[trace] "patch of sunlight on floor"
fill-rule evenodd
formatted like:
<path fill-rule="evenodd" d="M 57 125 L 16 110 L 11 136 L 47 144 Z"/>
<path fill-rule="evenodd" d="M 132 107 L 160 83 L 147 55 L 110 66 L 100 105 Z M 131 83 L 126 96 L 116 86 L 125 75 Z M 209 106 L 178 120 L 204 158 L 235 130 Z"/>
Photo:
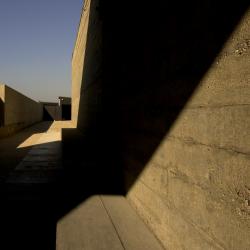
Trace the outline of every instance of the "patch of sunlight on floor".
<path fill-rule="evenodd" d="M 43 133 L 36 133 L 32 135 L 23 142 L 16 148 L 19 148 L 30 147 L 38 144 L 38 141 L 40 137 L 41 137 Z"/>

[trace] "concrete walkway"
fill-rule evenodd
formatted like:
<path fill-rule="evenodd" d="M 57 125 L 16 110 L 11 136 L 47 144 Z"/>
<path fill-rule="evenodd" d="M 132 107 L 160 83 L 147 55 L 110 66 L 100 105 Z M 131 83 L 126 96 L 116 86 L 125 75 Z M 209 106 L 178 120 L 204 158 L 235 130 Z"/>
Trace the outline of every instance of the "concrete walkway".
<path fill-rule="evenodd" d="M 52 122 L 41 122 L 25 129 L 9 137 L 0 140 L 0 183 L 5 180 L 10 171 L 14 169 L 25 156 L 29 151 L 33 145 L 37 142 L 44 132 L 46 132 L 50 126 L 51 126 Z"/>
<path fill-rule="evenodd" d="M 47 132 L 42 134 L 35 144 L 27 154 L 24 158 L 11 173 L 8 179 L 7 178 L 7 183 L 28 183 L 32 184 L 41 183 L 46 183 L 52 180 L 56 174 L 56 173 L 61 167 L 61 131 L 54 131 L 50 128 Z"/>
<path fill-rule="evenodd" d="M 0 217 L 2 234 L 7 242 L 7 246 L 6 250 L 18 249 L 69 250 L 110 250 L 117 249 L 140 250 L 158 250 L 163 249 L 157 240 L 137 215 L 124 197 L 120 195 L 110 195 L 94 194 L 79 200 L 75 203 L 72 203 L 72 195 L 75 190 L 68 186 L 67 176 L 63 176 L 62 159 L 62 128 L 72 128 L 71 122 L 55 122 L 49 125 L 44 123 L 42 126 L 44 131 L 36 135 L 30 135 L 17 147 L 29 149 L 26 155 L 9 174 L 1 191 L 1 197 L 4 205 L 0 208 Z"/>

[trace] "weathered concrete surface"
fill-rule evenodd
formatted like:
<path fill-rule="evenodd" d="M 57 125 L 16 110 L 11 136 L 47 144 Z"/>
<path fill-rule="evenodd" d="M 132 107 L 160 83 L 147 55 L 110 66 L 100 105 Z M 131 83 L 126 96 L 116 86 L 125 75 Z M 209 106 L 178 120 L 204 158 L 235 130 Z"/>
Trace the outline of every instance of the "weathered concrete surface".
<path fill-rule="evenodd" d="M 39 131 L 40 133 L 35 135 L 27 136 L 20 142 L 18 135 L 23 134 L 25 130 L 3 140 L 13 143 L 15 138 L 17 140 L 15 150 L 10 151 L 14 159 L 19 152 L 28 149 L 28 153 L 10 172 L 8 176 L 4 181 L 0 182 L 0 197 L 1 201 L 0 214 L 1 225 L 0 226 L 0 233 L 3 235 L 1 244 L 10 250 L 19 248 L 32 250 L 37 249 L 41 250 L 48 249 L 55 249 L 56 229 L 56 224 L 61 212 L 65 205 L 62 201 L 64 185 L 60 185 L 61 175 L 62 171 L 61 166 L 61 131 L 62 127 L 72 127 L 69 123 L 58 122 L 52 123 L 44 122 L 39 125 L 44 129 Z M 39 129 L 33 128 L 33 132 Z M 32 127 L 37 127 L 38 124 Z M 10 141 L 11 137 L 14 140 Z M 52 126 L 45 126 L 47 124 Z"/>
<path fill-rule="evenodd" d="M 29 152 L 25 156 L 10 173 L 4 183 L 1 183 L 0 196 L 2 203 L 0 210 L 0 217 L 1 221 L 0 232 L 4 234 L 3 242 L 8 244 L 9 249 L 16 249 L 16 246 L 27 249 L 43 249 L 74 250 L 87 249 L 92 250 L 103 249 L 150 249 L 159 250 L 163 248 L 132 209 L 124 197 L 118 196 L 96 196 L 85 199 L 83 199 L 75 205 L 72 202 L 74 195 L 68 181 L 67 176 L 62 180 L 62 170 L 61 133 L 63 128 L 73 128 L 71 121 L 64 122 L 42 123 L 44 130 L 35 136 L 28 137 L 18 145 L 17 149 L 29 148 Z M 51 126 L 44 127 L 47 123 Z M 12 152 L 14 158 L 16 153 Z"/>
<path fill-rule="evenodd" d="M 36 143 L 27 154 L 20 163 L 16 166 L 15 170 L 11 173 L 6 182 L 10 184 L 12 183 L 17 184 L 47 183 L 57 178 L 58 171 L 61 167 L 61 133 L 48 130 L 46 133 L 43 133 Z"/>
<path fill-rule="evenodd" d="M 10 171 L 12 171 L 26 155 L 33 145 L 35 145 L 44 132 L 46 132 L 51 125 L 51 122 L 41 122 L 27 128 L 14 134 L 14 135 L 4 138 L 0 139 L 0 177 L 1 181 L 5 179 Z"/>
<path fill-rule="evenodd" d="M 58 104 L 58 103 L 41 102 L 41 103 L 43 106 L 43 120 L 46 121 L 60 121 L 61 119 L 61 109 Z"/>
<path fill-rule="evenodd" d="M 137 210 L 167 249 L 250 249 L 250 188 L 249 184 L 250 178 L 250 86 L 250 70 L 249 66 L 250 56 L 250 35 L 249 31 L 250 19 L 250 12 L 248 11 L 215 60 L 209 70 L 202 79 L 191 97 L 180 113 L 177 118 L 138 178 L 128 192 L 128 197 Z M 128 175 L 133 173 L 133 165 L 137 165 L 138 159 L 131 157 Z M 140 135 L 133 135 L 140 140 Z M 144 137 L 145 143 L 149 142 Z"/>
<path fill-rule="evenodd" d="M 5 97 L 4 92 L 4 85 L 0 85 L 0 127 L 4 125 L 4 101 Z"/>
<path fill-rule="evenodd" d="M 42 105 L 39 103 L 23 95 L 15 90 L 11 88 L 6 85 L 2 85 L 2 89 L 1 94 L 4 95 L 0 98 L 3 100 L 4 111 L 3 125 L 0 129 L 0 137 L 11 135 L 17 131 L 42 120 Z"/>
<path fill-rule="evenodd" d="M 189 2 L 160 1 L 156 4 L 147 5 L 139 0 L 128 7 L 126 4 L 115 11 L 111 11 L 109 4 L 100 7 L 98 1 L 87 1 L 82 16 L 72 62 L 73 121 L 84 135 L 89 135 L 89 141 L 99 146 L 98 153 L 102 167 L 93 169 L 112 183 L 115 178 L 120 183 L 125 182 L 127 197 L 131 203 L 166 249 L 250 249 L 249 228 L 250 194 L 249 179 L 250 125 L 249 114 L 250 110 L 249 33 L 249 25 L 250 15 L 246 1 L 240 1 L 237 5 L 215 1 Z M 99 183 L 98 175 L 93 175 L 91 180 Z M 118 192 L 114 186 L 108 192 Z M 116 166 L 111 172 L 110 165 Z M 115 5 L 115 1 L 107 1 Z M 85 167 L 80 162 L 79 167 Z M 79 149 L 80 154 L 85 151 Z"/>
<path fill-rule="evenodd" d="M 140 219 L 130 206 L 125 198 L 120 196 L 102 196 L 95 195 L 83 202 L 61 219 L 57 225 L 57 250 L 81 250 L 79 249 L 94 250 L 124 249 L 131 250 L 159 250 L 163 249 L 157 240 Z"/>
<path fill-rule="evenodd" d="M 99 197 L 95 196 L 90 198 L 84 202 L 60 220 L 57 226 L 57 237 L 56 250 L 67 250 L 94 249 L 107 250 L 111 248 L 116 250 L 120 250 L 124 249 L 121 243 L 113 225 L 107 213 L 104 208 L 102 203 Z"/>

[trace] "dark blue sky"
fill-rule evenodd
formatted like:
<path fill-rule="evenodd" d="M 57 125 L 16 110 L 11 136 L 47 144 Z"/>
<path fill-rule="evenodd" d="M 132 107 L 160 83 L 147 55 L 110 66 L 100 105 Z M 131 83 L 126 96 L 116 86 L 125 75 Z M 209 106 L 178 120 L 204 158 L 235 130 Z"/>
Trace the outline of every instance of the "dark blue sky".
<path fill-rule="evenodd" d="M 71 56 L 76 36 L 83 0 L 0 0 L 0 81 L 36 100 L 52 101 L 56 101 L 58 96 L 69 96 L 71 93 Z"/>

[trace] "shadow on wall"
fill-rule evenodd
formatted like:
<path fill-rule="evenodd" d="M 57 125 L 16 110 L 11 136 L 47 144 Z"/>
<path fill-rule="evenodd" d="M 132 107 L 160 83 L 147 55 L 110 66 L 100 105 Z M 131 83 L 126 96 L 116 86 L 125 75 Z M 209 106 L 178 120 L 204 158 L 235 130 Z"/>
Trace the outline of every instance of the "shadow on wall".
<path fill-rule="evenodd" d="M 26 128 L 19 132 L 9 137 L 3 138 L 1 138 L 0 143 L 0 179 L 1 179 L 8 174 L 11 170 L 15 168 L 16 166 L 27 153 L 28 152 L 30 148 L 29 147 L 25 148 L 26 147 L 18 148 L 23 142 L 24 142 L 33 136 L 36 136 L 36 134 L 42 133 L 48 130 L 52 123 L 50 122 L 42 122 L 37 124 L 36 124 L 31 127 Z"/>
<path fill-rule="evenodd" d="M 68 160 L 73 175 L 72 180 L 76 177 L 79 185 L 83 185 L 89 193 L 126 193 L 133 184 L 173 124 L 217 56 L 227 39 L 233 31 L 248 7 L 247 1 L 241 1 L 237 3 L 210 1 L 194 1 L 183 2 L 175 1 L 158 1 L 149 5 L 139 0 L 130 7 L 126 1 L 118 6 L 114 1 L 103 2 L 91 1 L 90 13 L 83 73 L 81 94 L 77 127 L 82 133 L 82 142 L 79 138 L 68 143 L 68 148 L 64 150 L 65 162 Z M 64 138 L 70 138 L 66 135 L 75 132 L 64 131 Z"/>
<path fill-rule="evenodd" d="M 54 118 L 48 111 L 44 106 L 43 108 L 43 121 L 54 121 Z"/>

